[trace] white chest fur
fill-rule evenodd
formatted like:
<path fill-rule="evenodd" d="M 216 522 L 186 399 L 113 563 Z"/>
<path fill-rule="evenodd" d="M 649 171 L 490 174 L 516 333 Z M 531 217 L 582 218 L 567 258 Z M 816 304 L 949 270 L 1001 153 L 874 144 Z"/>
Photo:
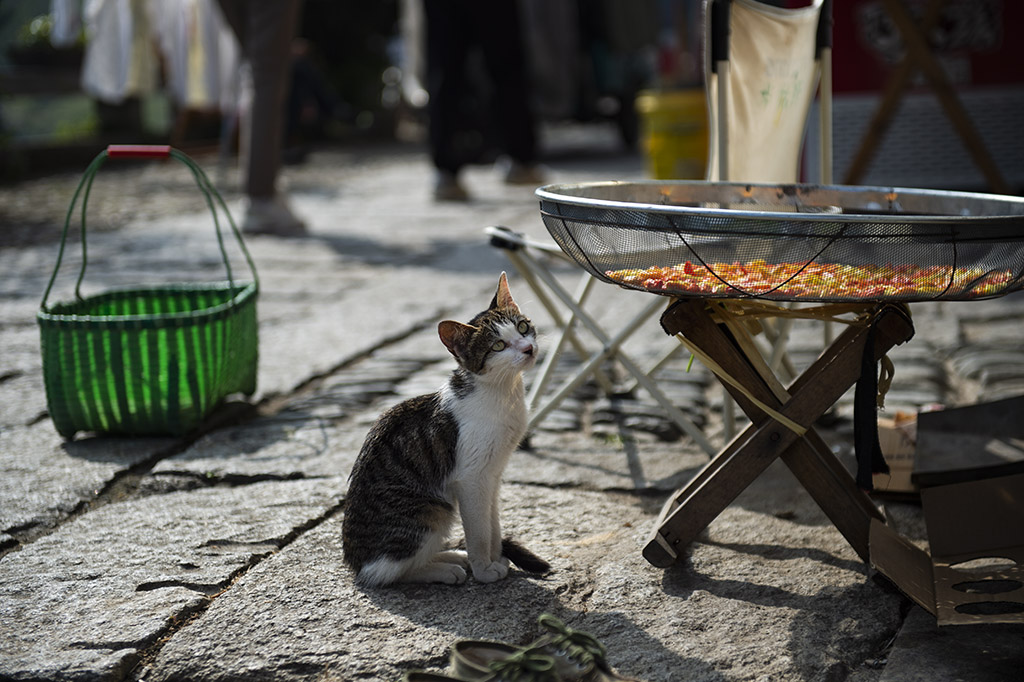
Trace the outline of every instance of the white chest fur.
<path fill-rule="evenodd" d="M 518 445 L 524 435 L 527 422 L 527 412 L 521 376 L 516 376 L 513 382 L 494 385 L 482 381 L 469 395 L 459 398 L 446 388 L 441 397 L 459 425 L 459 433 L 454 480 L 468 480 L 480 475 L 500 477 L 509 457 Z"/>

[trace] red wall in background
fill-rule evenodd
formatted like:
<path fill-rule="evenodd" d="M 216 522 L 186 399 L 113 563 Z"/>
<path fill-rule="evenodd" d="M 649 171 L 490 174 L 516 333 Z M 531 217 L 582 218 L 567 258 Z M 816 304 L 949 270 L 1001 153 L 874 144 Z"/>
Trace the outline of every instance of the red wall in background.
<path fill-rule="evenodd" d="M 940 19 L 930 36 L 930 43 L 956 87 L 1024 84 L 1024 3 L 1020 0 L 947 0 Z M 833 88 L 835 93 L 856 92 L 876 92 L 883 89 L 892 70 L 904 54 L 902 38 L 887 14 L 882 0 L 833 0 L 834 33 L 833 70 Z M 927 0 L 902 0 L 920 24 Z M 919 71 L 911 83 L 924 87 Z"/>

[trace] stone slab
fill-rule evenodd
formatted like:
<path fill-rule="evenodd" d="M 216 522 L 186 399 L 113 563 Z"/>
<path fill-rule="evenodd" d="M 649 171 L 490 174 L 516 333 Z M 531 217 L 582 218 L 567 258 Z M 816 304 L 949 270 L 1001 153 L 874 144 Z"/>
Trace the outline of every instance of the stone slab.
<path fill-rule="evenodd" d="M 835 534 L 826 525 L 808 525 L 730 508 L 712 530 L 712 543 L 696 543 L 686 564 L 666 572 L 649 566 L 638 553 L 654 515 L 627 496 L 506 484 L 502 492 L 505 528 L 554 565 L 553 574 L 539 580 L 514 571 L 508 579 L 491 585 L 433 586 L 415 585 L 369 590 L 356 587 L 341 559 L 340 518 L 334 517 L 245 574 L 229 592 L 216 599 L 200 621 L 178 632 L 161 648 L 146 679 L 169 680 L 190 677 L 206 680 L 331 678 L 397 680 L 408 669 L 443 670 L 451 646 L 457 639 L 497 639 L 523 646 L 537 635 L 535 620 L 542 611 L 554 613 L 576 628 L 591 632 L 608 647 L 610 662 L 623 673 L 647 680 L 754 680 L 838 679 L 898 626 L 894 597 L 870 582 L 852 550 L 815 551 L 823 534 Z"/>
<path fill-rule="evenodd" d="M 662 443 L 652 436 L 628 431 L 587 436 L 572 432 L 538 430 L 530 438 L 530 449 L 516 452 L 511 458 L 505 473 L 505 480 L 516 483 L 553 486 L 572 486 L 589 490 L 632 491 L 651 493 L 666 493 L 676 489 L 708 461 L 708 457 L 692 442 L 683 440 L 672 443 Z"/>
<path fill-rule="evenodd" d="M 159 479 L 187 475 L 193 480 L 215 480 L 238 481 L 268 479 L 321 478 L 348 475 L 366 433 L 338 427 L 317 418 L 295 419 L 267 418 L 216 431 L 202 437 L 182 453 L 162 460 L 152 468 L 153 482 L 159 483 Z"/>
<path fill-rule="evenodd" d="M 165 634 L 170 625 L 205 607 L 210 596 L 227 588 L 235 575 L 290 542 L 299 530 L 319 519 L 338 504 L 341 480 L 267 482 L 235 488 L 214 488 L 152 496 L 106 505 L 81 517 L 3 559 L 0 590 L 0 679 L 119 680 L 138 662 L 139 652 Z"/>
<path fill-rule="evenodd" d="M 960 626 L 938 627 L 934 616 L 915 605 L 909 613 L 893 645 L 880 682 L 1004 682 L 1020 678 L 1024 662 L 1024 627 L 1011 625 Z"/>
<path fill-rule="evenodd" d="M 58 435 L 50 422 L 46 420 L 31 426 L 13 426 L 0 429 L 0 529 L 9 533 L 48 527 L 65 517 L 81 505 L 91 500 L 115 478 L 137 464 L 144 462 L 175 445 L 175 440 L 160 438 L 87 438 L 68 442 Z"/>

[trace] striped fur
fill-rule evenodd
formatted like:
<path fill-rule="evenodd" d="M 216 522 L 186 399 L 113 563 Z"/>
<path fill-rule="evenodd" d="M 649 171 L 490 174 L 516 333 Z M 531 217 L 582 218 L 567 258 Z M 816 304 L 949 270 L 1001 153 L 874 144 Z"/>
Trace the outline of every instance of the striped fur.
<path fill-rule="evenodd" d="M 386 411 L 371 428 L 351 473 L 343 526 L 344 559 L 355 569 L 359 583 L 372 586 L 403 582 L 462 583 L 470 573 L 477 581 L 490 582 L 506 577 L 510 559 L 503 555 L 498 495 L 501 476 L 509 457 L 524 436 L 527 420 L 522 372 L 533 365 L 537 356 L 536 331 L 512 299 L 504 272 L 490 307 L 466 324 L 447 320 L 439 324 L 439 336 L 458 363 L 449 380 L 435 393 L 408 400 Z M 466 552 L 447 550 L 450 531 L 461 518 L 466 539 Z M 547 565 L 521 547 L 511 554 L 534 569 Z"/>

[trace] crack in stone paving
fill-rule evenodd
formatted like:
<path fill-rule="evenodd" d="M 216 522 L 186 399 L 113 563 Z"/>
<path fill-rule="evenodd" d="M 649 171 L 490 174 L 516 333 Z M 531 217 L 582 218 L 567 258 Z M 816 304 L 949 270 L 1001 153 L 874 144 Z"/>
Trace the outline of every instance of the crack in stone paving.
<path fill-rule="evenodd" d="M 277 554 L 306 533 L 322 524 L 340 512 L 344 507 L 343 500 L 321 514 L 294 528 L 282 538 L 265 541 L 261 545 L 277 545 L 273 550 L 260 554 L 253 554 L 245 564 L 236 570 L 226 579 L 217 585 L 213 593 L 208 593 L 201 589 L 194 590 L 206 595 L 202 602 L 171 619 L 165 628 L 157 634 L 153 641 L 145 643 L 140 647 L 138 642 L 132 645 L 139 650 L 139 661 L 125 679 L 135 682 L 144 679 L 150 663 L 156 659 L 162 649 L 174 635 L 188 625 L 200 619 L 218 598 L 225 594 L 246 574 L 265 560 Z M 171 587 L 184 587 L 190 590 L 189 584 L 178 581 L 163 581 L 168 584 L 156 583 L 144 583 L 135 589 L 141 591 Z M 214 546 L 220 544 L 231 544 L 233 541 L 208 541 L 204 546 Z M 236 546 L 262 543 L 242 543 L 234 542 Z"/>
<path fill-rule="evenodd" d="M 153 641 L 140 649 L 138 662 L 126 678 L 130 680 L 143 680 L 151 662 L 155 660 L 164 646 L 183 628 L 200 619 L 218 598 L 225 593 L 254 567 L 281 551 L 306 533 L 322 524 L 343 510 L 346 501 L 342 500 L 322 514 L 294 528 L 282 538 L 258 542 L 241 543 L 225 540 L 208 540 L 203 546 L 273 546 L 270 551 L 251 555 L 248 561 L 221 584 L 211 585 L 192 584 L 179 581 L 162 581 L 141 584 L 136 589 L 140 591 L 177 587 L 191 589 L 205 595 L 201 604 L 176 618 L 172 619 Z M 289 405 L 314 392 L 333 376 L 364 361 L 378 351 L 428 327 L 429 323 L 422 323 L 411 328 L 404 333 L 391 338 L 371 350 L 338 365 L 326 372 L 302 383 L 285 396 L 263 401 L 258 416 L 272 416 L 287 409 Z M 264 477 L 228 476 L 220 479 L 233 479 L 229 484 L 243 485 L 256 479 L 268 480 Z M 195 441 L 193 438 L 182 450 Z M 283 480 L 291 477 L 275 477 Z M 149 468 L 156 466 L 154 461 Z"/>
<path fill-rule="evenodd" d="M 285 474 L 248 474 L 232 473 L 224 474 L 202 473 L 186 470 L 163 470 L 147 474 L 148 481 L 140 480 L 136 489 L 138 495 L 149 494 L 153 495 L 215 487 L 241 487 L 258 483 L 276 481 L 281 482 L 303 480 L 321 480 L 326 476 L 310 476 L 298 471 Z"/>
<path fill-rule="evenodd" d="M 51 523 L 33 523 L 20 527 L 9 528 L 4 531 L 13 537 L 14 541 L 0 548 L 0 560 L 10 552 L 15 551 L 40 539 L 56 531 L 64 525 L 89 512 L 99 508 L 113 501 L 118 501 L 129 496 L 125 490 L 137 487 L 137 482 L 160 461 L 185 449 L 192 441 L 172 445 L 165 449 L 156 451 L 152 456 L 129 467 L 113 476 L 93 498 L 81 500 L 71 509 Z"/>
<path fill-rule="evenodd" d="M 71 509 L 50 523 L 34 523 L 24 526 L 2 530 L 13 539 L 0 543 L 0 558 L 58 530 L 64 525 L 85 514 L 111 503 L 135 498 L 148 492 L 143 490 L 143 482 L 161 461 L 185 452 L 202 437 L 229 426 L 244 424 L 259 418 L 272 417 L 287 409 L 288 405 L 313 392 L 332 377 L 364 361 L 380 351 L 432 326 L 439 319 L 450 314 L 450 310 L 442 309 L 435 315 L 417 322 L 394 334 L 383 339 L 372 347 L 344 359 L 324 372 L 312 376 L 301 382 L 286 394 L 268 395 L 257 403 L 237 402 L 228 403 L 218 410 L 196 431 L 157 451 L 150 457 L 114 474 L 92 498 L 81 500 Z M 224 476 L 222 483 L 228 485 L 245 485 L 266 480 L 278 480 L 273 476 L 266 477 Z M 46 419 L 49 415 L 43 412 L 33 423 Z M 16 378 L 7 374 L 4 379 Z"/>
<path fill-rule="evenodd" d="M 23 371 L 15 370 L 0 374 L 0 384 L 5 382 L 20 377 L 25 373 Z"/>
<path fill-rule="evenodd" d="M 81 502 L 71 513 L 34 539 L 56 530 L 68 521 L 110 503 L 133 499 L 146 495 L 144 480 L 167 477 L 190 480 L 184 487 L 238 486 L 271 480 L 293 480 L 306 477 L 300 472 L 290 475 L 228 475 L 211 478 L 191 472 L 152 472 L 158 463 L 186 451 L 202 437 L 225 427 L 245 424 L 260 418 L 274 417 L 298 403 L 315 398 L 318 391 L 331 390 L 331 380 L 346 371 L 358 367 L 377 352 L 433 325 L 433 317 L 382 342 L 372 349 L 339 363 L 328 370 L 304 381 L 286 394 L 266 397 L 256 405 L 241 403 L 201 429 L 114 476 L 94 498 Z M 120 644 L 113 642 L 81 642 L 74 644 L 83 648 L 135 648 L 138 652 L 137 662 L 124 678 L 130 680 L 142 680 L 162 649 L 179 631 L 200 619 L 219 597 L 225 594 L 252 569 L 284 549 L 293 542 L 343 510 L 345 500 L 341 500 L 321 514 L 297 526 L 281 538 L 245 543 L 219 539 L 208 540 L 203 546 L 240 546 L 253 550 L 247 560 L 224 580 L 213 583 L 192 582 L 185 580 L 161 580 L 140 583 L 136 588 L 137 593 L 164 589 L 183 588 L 203 596 L 198 604 L 184 608 L 168 620 L 166 626 L 145 640 Z M 585 582 L 573 586 L 570 591 L 586 605 L 594 589 Z M 367 406 L 382 396 L 380 392 L 368 391 L 356 401 Z M 395 388 L 412 373 L 387 377 Z M 437 363 L 426 361 L 418 366 L 415 373 Z M 430 660 L 421 662 L 427 666 L 444 662 Z M 346 421 L 356 415 L 346 415 L 339 421 Z M 164 493 L 180 487 L 172 484 Z"/>
<path fill-rule="evenodd" d="M 185 581 L 175 580 L 166 580 L 142 583 L 135 588 L 135 592 L 144 592 L 172 588 L 184 588 L 211 597 L 224 590 L 227 585 L 220 583 L 193 583 Z M 269 551 L 265 556 L 271 553 Z"/>

